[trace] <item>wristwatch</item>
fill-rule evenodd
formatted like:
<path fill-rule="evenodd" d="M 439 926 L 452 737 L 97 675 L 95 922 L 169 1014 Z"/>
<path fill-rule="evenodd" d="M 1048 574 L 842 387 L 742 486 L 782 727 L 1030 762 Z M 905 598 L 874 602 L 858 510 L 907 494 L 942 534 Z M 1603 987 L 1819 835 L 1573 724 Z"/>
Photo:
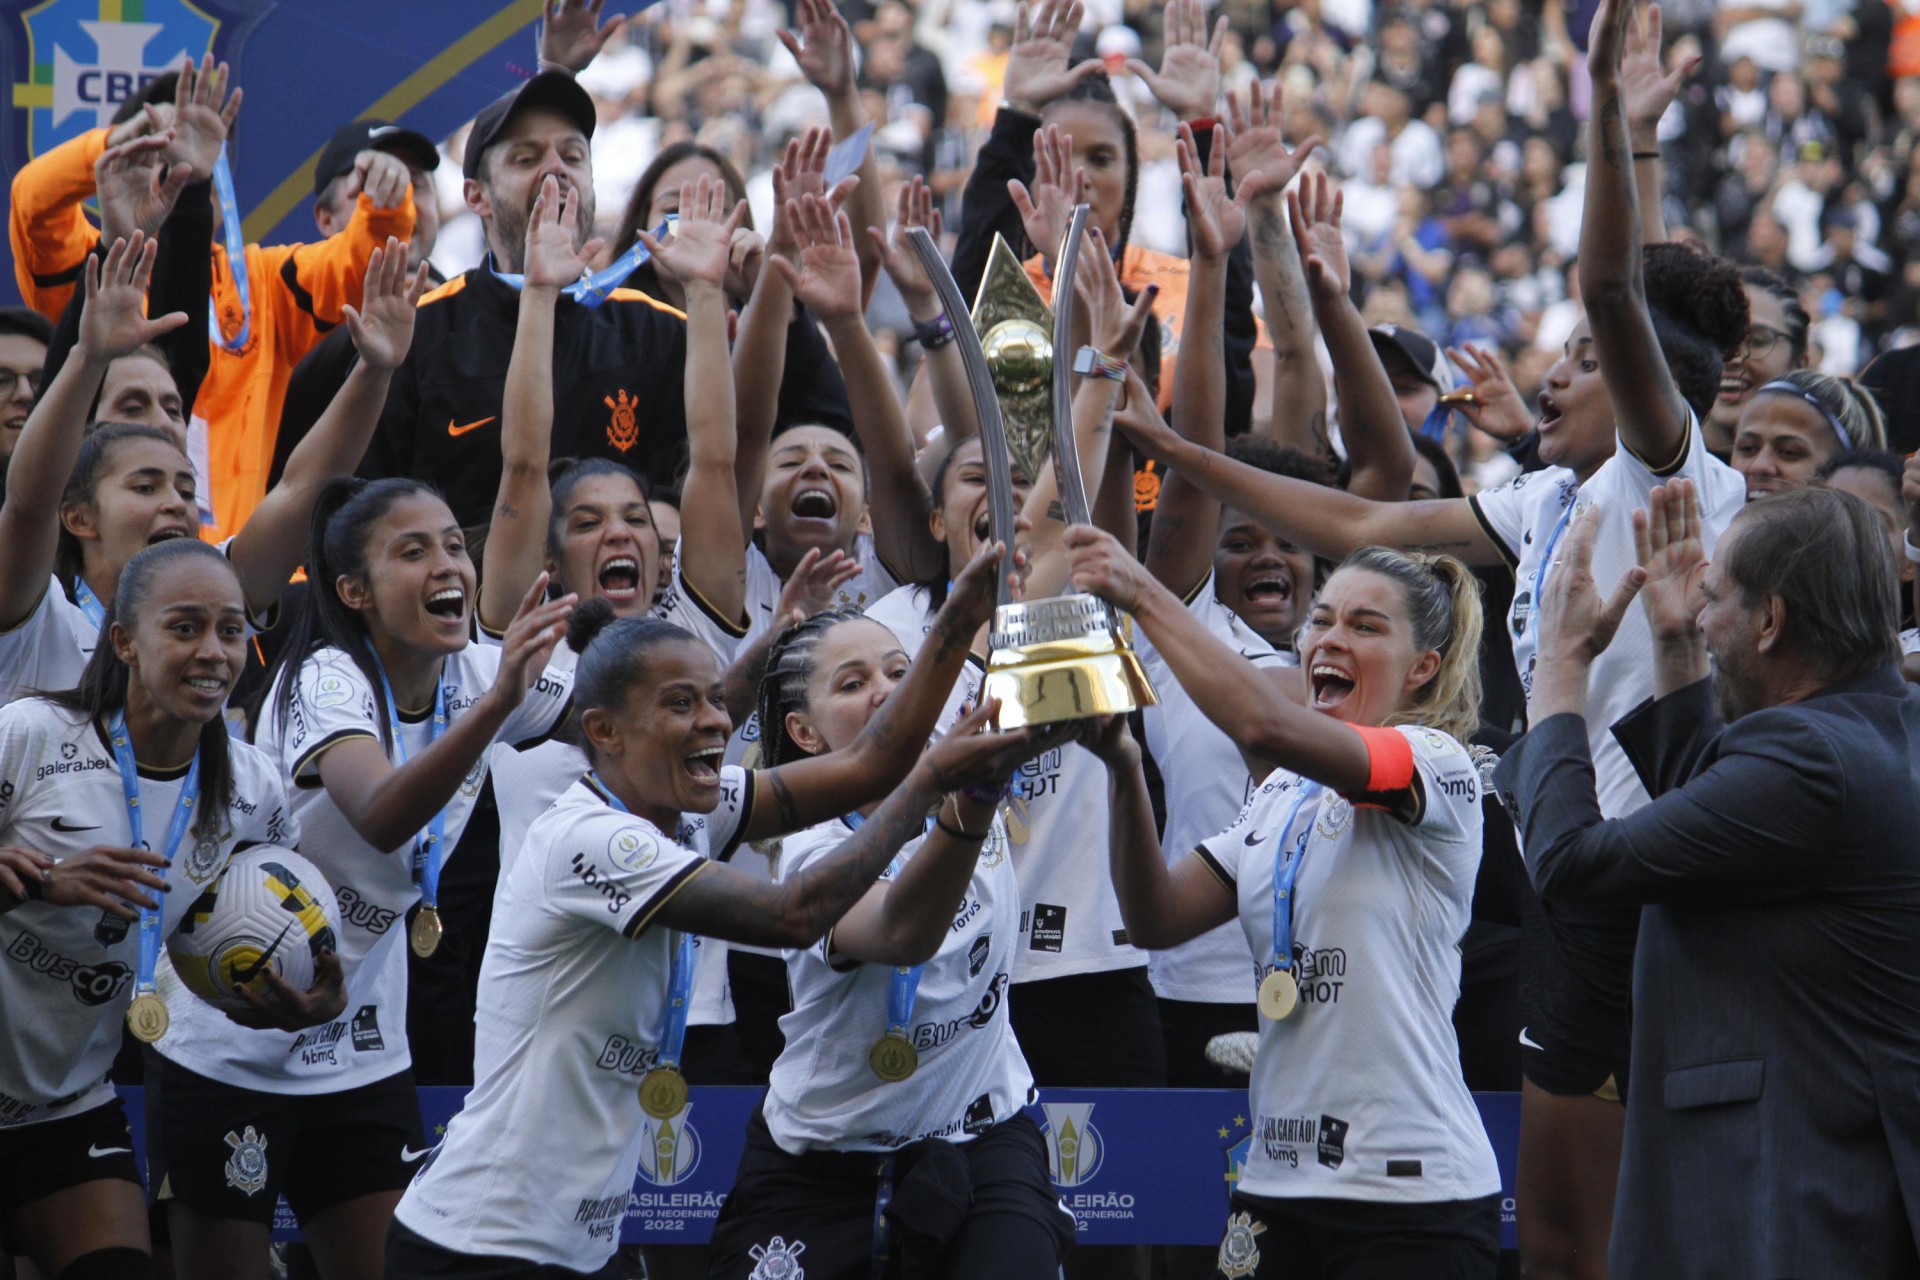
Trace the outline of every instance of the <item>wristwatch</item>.
<path fill-rule="evenodd" d="M 1124 383 L 1127 379 L 1129 367 L 1126 361 L 1107 355 L 1091 345 L 1083 345 L 1077 351 L 1072 366 L 1073 372 L 1084 376 L 1097 376 Z"/>

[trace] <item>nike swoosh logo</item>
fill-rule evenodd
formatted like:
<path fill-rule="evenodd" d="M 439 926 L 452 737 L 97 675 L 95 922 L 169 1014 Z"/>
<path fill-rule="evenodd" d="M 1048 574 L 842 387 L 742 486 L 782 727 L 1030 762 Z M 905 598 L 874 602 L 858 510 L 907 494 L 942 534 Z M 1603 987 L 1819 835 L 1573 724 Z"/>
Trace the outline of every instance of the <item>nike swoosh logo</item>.
<path fill-rule="evenodd" d="M 90 1145 L 88 1154 L 90 1158 L 99 1158 L 116 1154 L 131 1154 L 131 1148 L 120 1147 L 102 1148 L 96 1145 Z"/>
<path fill-rule="evenodd" d="M 52 823 L 53 829 L 58 832 L 69 833 L 90 831 L 100 829 L 98 825 L 83 825 L 67 824 L 61 817 L 56 817 Z"/>
<path fill-rule="evenodd" d="M 497 415 L 491 416 L 463 425 L 457 425 L 450 419 L 447 432 L 450 437 L 458 437 L 495 421 Z"/>
<path fill-rule="evenodd" d="M 1533 1040 L 1528 1033 L 1529 1028 L 1523 1027 L 1519 1033 L 1518 1039 L 1521 1045 L 1535 1050 L 1545 1052 L 1544 1047 Z"/>
<path fill-rule="evenodd" d="M 1265 843 L 1267 837 L 1263 834 L 1257 833 L 1253 833 L 1244 838 L 1244 842 L 1247 847 L 1257 847 Z"/>
<path fill-rule="evenodd" d="M 234 972 L 235 984 L 243 986 L 249 984 L 265 968 L 292 927 L 290 921 L 270 946 L 250 965 L 242 969 L 237 967 Z"/>
<path fill-rule="evenodd" d="M 408 1163 L 416 1162 L 429 1154 L 432 1148 L 415 1151 L 409 1145 L 403 1144 L 401 1155 L 403 1162 Z"/>

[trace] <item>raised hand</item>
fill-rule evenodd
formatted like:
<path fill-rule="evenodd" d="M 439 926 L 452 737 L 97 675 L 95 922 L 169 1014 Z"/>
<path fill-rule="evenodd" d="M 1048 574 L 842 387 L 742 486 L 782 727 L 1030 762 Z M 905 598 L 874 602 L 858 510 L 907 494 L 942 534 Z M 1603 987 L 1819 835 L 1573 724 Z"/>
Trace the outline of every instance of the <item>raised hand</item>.
<path fill-rule="evenodd" d="M 1276 79 L 1266 84 L 1264 93 L 1256 86 L 1244 107 L 1236 95 L 1227 95 L 1226 159 L 1236 187 L 1235 195 L 1244 208 L 1256 199 L 1277 199 L 1323 140 L 1315 134 L 1291 150 L 1285 145 L 1283 131 L 1284 114 L 1282 84 Z"/>
<path fill-rule="evenodd" d="M 537 40 L 538 59 L 543 67 L 556 66 L 577 73 L 590 64 L 609 38 L 623 26 L 626 20 L 624 15 L 616 14 L 602 22 L 601 15 L 605 0 L 545 0 Z"/>
<path fill-rule="evenodd" d="M 1588 59 L 1589 73 L 1596 82 L 1618 82 L 1625 49 L 1629 40 L 1629 32 L 1638 23 L 1637 0 L 1601 0 L 1593 17 L 1589 37 Z"/>
<path fill-rule="evenodd" d="M 806 195 L 825 198 L 824 167 L 832 142 L 831 130 L 816 127 L 808 129 L 802 137 L 789 139 L 783 158 L 772 170 L 774 197 L 774 225 L 769 241 L 770 252 L 793 258 L 798 255 L 802 239 L 799 229 L 785 213 L 789 204 L 797 205 Z"/>
<path fill-rule="evenodd" d="M 1176 154 L 1182 176 L 1188 227 L 1195 257 L 1216 261 L 1226 258 L 1244 235 L 1246 222 L 1245 203 L 1227 194 L 1224 172 L 1225 134 L 1219 126 L 1215 126 L 1209 160 L 1204 173 L 1199 164 L 1195 141 L 1189 125 L 1182 121 L 1176 143 Z"/>
<path fill-rule="evenodd" d="M 1554 560 L 1543 569 L 1547 585 L 1539 604 L 1539 657 L 1541 663 L 1566 662 L 1589 665 L 1610 643 L 1631 602 L 1647 580 L 1647 572 L 1638 566 L 1628 570 L 1603 601 L 1592 574 L 1592 549 L 1601 511 L 1595 506 L 1575 515 L 1560 544 Z"/>
<path fill-rule="evenodd" d="M 596 240 L 577 248 L 579 201 L 571 190 L 563 194 L 555 177 L 550 174 L 543 180 L 528 221 L 524 250 L 524 289 L 555 291 L 575 283 L 584 274 L 601 244 Z"/>
<path fill-rule="evenodd" d="M 1012 108 L 1036 117 L 1050 103 L 1070 92 L 1082 80 L 1103 70 L 1101 62 L 1092 58 L 1070 68 L 1067 64 L 1085 12 L 1081 0 L 1042 0 L 1034 7 L 1022 0 L 1016 11 L 1015 33 L 1003 79 L 1003 91 Z"/>
<path fill-rule="evenodd" d="M 1109 246 L 1099 228 L 1089 224 L 1074 283 L 1076 295 L 1087 314 L 1091 344 L 1104 354 L 1123 360 L 1131 360 L 1150 317 L 1152 304 L 1158 293 L 1158 285 L 1149 285 L 1130 306 L 1126 301 Z"/>
<path fill-rule="evenodd" d="M 854 95 L 854 38 L 849 25 L 831 0 L 798 0 L 794 13 L 797 30 L 779 29 L 776 34 L 798 64 L 807 80 L 830 99 L 848 97 Z"/>
<path fill-rule="evenodd" d="M 236 86 L 228 93 L 229 69 L 226 63 L 215 64 L 211 53 L 205 55 L 197 68 L 190 59 L 182 66 L 177 83 L 172 126 L 173 139 L 168 151 L 168 161 L 191 165 L 194 182 L 210 178 L 240 108 L 243 92 Z"/>
<path fill-rule="evenodd" d="M 1657 145 L 1657 125 L 1685 81 L 1701 62 L 1701 55 L 1693 54 L 1669 71 L 1662 61 L 1662 16 L 1659 4 L 1649 4 L 1643 13 L 1636 12 L 1626 32 L 1619 73 L 1621 96 L 1629 128 L 1635 134 L 1635 150 Z"/>
<path fill-rule="evenodd" d="M 493 684 L 486 695 L 508 710 L 518 707 L 547 664 L 557 644 L 564 638 L 567 618 L 578 601 L 577 594 L 569 593 L 551 601 L 545 600 L 550 575 L 543 572 L 536 579 L 523 598 L 502 640 L 502 654 Z"/>
<path fill-rule="evenodd" d="M 1702 584 L 1708 564 L 1703 537 L 1696 490 L 1691 480 L 1679 479 L 1651 490 L 1648 508 L 1633 515 L 1637 563 L 1644 578 L 1642 604 L 1656 643 L 1667 645 L 1690 645 L 1697 639 L 1697 619 L 1703 603 Z"/>
<path fill-rule="evenodd" d="M 160 873 L 167 865 L 164 857 L 146 850 L 100 845 L 58 860 L 39 852 L 11 846 L 0 849 L 0 901 L 12 900 L 10 906 L 32 899 L 63 907 L 95 907 L 133 921 L 142 907 L 157 909 L 169 885 Z"/>
<path fill-rule="evenodd" d="M 151 320 L 144 315 L 144 303 L 159 245 L 137 230 L 131 237 L 114 241 L 103 262 L 96 255 L 88 258 L 85 271 L 86 298 L 80 320 L 78 346 L 88 357 L 107 362 L 130 353 L 188 322 L 185 312 L 174 312 Z"/>
<path fill-rule="evenodd" d="M 899 187 L 895 222 L 889 235 L 876 228 L 868 228 L 868 233 L 881 252 L 882 265 L 911 311 L 925 312 L 936 308 L 938 304 L 934 286 L 912 245 L 908 232 L 915 227 L 926 227 L 937 243 L 943 234 L 942 217 L 934 207 L 932 191 L 920 176 L 916 175 Z"/>
<path fill-rule="evenodd" d="M 798 300 L 823 321 L 860 315 L 864 310 L 858 257 L 849 216 L 825 200 L 809 195 L 796 204 L 789 201 L 785 217 L 797 229 L 801 238 L 797 265 L 791 257 L 781 256 L 772 260 Z"/>
<path fill-rule="evenodd" d="M 1468 344 L 1463 348 L 1449 348 L 1447 354 L 1454 364 L 1467 376 L 1473 399 L 1455 403 L 1452 407 L 1464 416 L 1473 427 L 1505 443 L 1516 443 L 1533 428 L 1534 419 L 1513 381 L 1505 359 L 1497 349 Z"/>
<path fill-rule="evenodd" d="M 403 362 L 411 345 L 417 305 L 427 288 L 427 267 L 424 263 L 412 274 L 407 270 L 408 248 L 395 237 L 389 237 L 384 247 L 373 250 L 364 279 L 361 307 L 343 306 L 343 315 L 361 359 L 376 371 L 392 372 Z"/>
<path fill-rule="evenodd" d="M 1313 174 L 1303 179 L 1297 192 L 1288 194 L 1288 209 L 1294 235 L 1305 266 L 1309 285 L 1317 303 L 1335 302 L 1349 292 L 1350 272 L 1341 224 L 1344 200 L 1342 192 L 1323 174 Z"/>
<path fill-rule="evenodd" d="M 185 162 L 169 164 L 165 157 L 173 139 L 170 130 L 143 136 L 106 149 L 94 165 L 96 191 L 101 214 L 101 239 L 104 244 L 130 237 L 137 231 L 155 237 L 172 210 L 182 190 L 194 179 L 191 165 Z"/>
<path fill-rule="evenodd" d="M 751 228 L 743 225 L 735 228 L 730 241 L 728 270 L 724 287 L 730 298 L 745 299 L 751 295 L 763 263 L 767 246 L 766 238 Z"/>
<path fill-rule="evenodd" d="M 638 237 L 662 268 L 683 284 L 706 283 L 723 289 L 732 262 L 733 236 L 747 215 L 745 201 L 729 206 L 729 194 L 725 182 L 704 173 L 694 182 L 681 184 L 678 221 L 671 237 L 663 244 L 642 229 Z"/>
<path fill-rule="evenodd" d="M 843 585 L 859 575 L 862 569 L 859 561 L 839 549 L 823 555 L 817 546 L 807 551 L 782 588 L 774 613 L 777 622 L 796 623 L 833 607 L 838 603 L 838 592 Z"/>
<path fill-rule="evenodd" d="M 1153 93 L 1181 121 L 1212 115 L 1221 92 L 1222 78 L 1220 54 L 1229 24 L 1224 15 L 1216 21 L 1210 38 L 1205 29 L 1205 0 L 1171 0 L 1165 11 L 1165 35 L 1162 65 L 1158 72 L 1139 59 L 1128 59 L 1127 68 L 1141 78 Z"/>
<path fill-rule="evenodd" d="M 1007 186 L 1031 245 L 1038 251 L 1049 256 L 1057 252 L 1070 222 L 1074 207 L 1086 201 L 1087 184 L 1084 171 L 1073 163 L 1071 138 L 1054 125 L 1047 125 L 1034 134 L 1035 177 L 1031 189 L 1017 179 L 1010 179 Z"/>

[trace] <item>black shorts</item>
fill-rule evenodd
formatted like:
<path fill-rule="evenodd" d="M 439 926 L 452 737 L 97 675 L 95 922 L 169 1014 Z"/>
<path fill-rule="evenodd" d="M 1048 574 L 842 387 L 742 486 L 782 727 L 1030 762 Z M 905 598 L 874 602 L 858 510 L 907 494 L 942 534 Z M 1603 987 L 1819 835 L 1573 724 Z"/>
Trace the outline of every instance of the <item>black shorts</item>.
<path fill-rule="evenodd" d="M 1500 1265 L 1498 1195 L 1471 1200 L 1405 1204 L 1317 1198 L 1271 1198 L 1234 1193 L 1216 1262 L 1216 1276 L 1260 1280 L 1448 1280 L 1493 1280 Z"/>
<path fill-rule="evenodd" d="M 1009 1018 L 1038 1087 L 1137 1088 L 1165 1087 L 1167 1067 L 1157 1002 L 1145 966 L 1016 983 L 1009 996 Z"/>
<path fill-rule="evenodd" d="M 6 1238 L 7 1225 L 18 1211 L 43 1198 L 92 1181 L 111 1179 L 142 1185 L 127 1118 L 121 1101 L 117 1097 L 104 1104 L 58 1120 L 0 1129 L 0 1252 L 17 1252 Z"/>
<path fill-rule="evenodd" d="M 596 1272 L 582 1272 L 554 1265 L 497 1255 L 481 1256 L 456 1252 L 433 1243 L 396 1220 L 389 1226 L 385 1251 L 384 1280 L 615 1280 L 624 1274 L 618 1255 Z"/>
<path fill-rule="evenodd" d="M 300 1222 L 334 1205 L 369 1194 L 405 1189 L 428 1151 L 411 1070 L 357 1088 L 317 1095 L 279 1095 L 239 1088 L 192 1073 L 156 1052 L 148 1055 L 147 1118 L 149 1169 L 156 1201 L 176 1201 L 205 1216 L 272 1224 L 277 1198 L 283 1194 Z"/>
<path fill-rule="evenodd" d="M 1021 1113 L 965 1143 L 926 1142 L 891 1154 L 817 1151 L 794 1156 L 776 1146 L 760 1113 L 751 1119 L 739 1171 L 713 1231 L 710 1278 L 740 1280 L 768 1274 L 805 1276 L 812 1280 L 870 1280 L 877 1246 L 890 1258 L 886 1275 L 946 1275 L 962 1280 L 988 1275 L 1009 1280 L 1053 1280 L 1074 1239 L 1075 1221 L 1060 1202 L 1048 1173 L 1044 1140 L 1031 1119 Z M 884 1192 L 887 1201 L 884 1224 L 876 1221 Z"/>
<path fill-rule="evenodd" d="M 1549 905 L 1529 892 L 1523 901 L 1520 957 L 1521 1067 L 1523 1075 L 1537 1087 L 1553 1095 L 1625 1098 L 1630 1047 L 1629 995 L 1640 908 Z"/>
<path fill-rule="evenodd" d="M 1255 1004 L 1219 1003 L 1163 999 L 1157 1000 L 1167 1067 L 1167 1088 L 1248 1088 L 1249 1073 L 1229 1071 L 1216 1065 L 1205 1056 L 1208 1043 L 1218 1035 L 1259 1031 L 1258 1013 Z"/>

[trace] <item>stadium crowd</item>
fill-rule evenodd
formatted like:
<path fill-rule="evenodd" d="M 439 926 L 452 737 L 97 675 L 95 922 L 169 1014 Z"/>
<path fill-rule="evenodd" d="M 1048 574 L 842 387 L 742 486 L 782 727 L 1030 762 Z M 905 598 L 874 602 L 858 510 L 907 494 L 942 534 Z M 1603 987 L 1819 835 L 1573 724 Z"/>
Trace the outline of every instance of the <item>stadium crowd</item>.
<path fill-rule="evenodd" d="M 44 1280 L 487 1277 L 1424 1277 L 1920 1276 L 1920 631 L 1914 627 L 1920 488 L 1920 13 L 1878 0 L 1117 2 L 1113 0 L 673 0 L 629 21 L 594 0 L 546 0 L 534 65 L 448 140 L 378 120 L 342 121 L 314 170 L 311 240 L 245 244 L 224 147 L 245 96 L 211 55 L 151 82 L 105 127 L 37 156 L 13 176 L 8 230 L 23 307 L 0 311 L 0 1268 Z M 1081 1248 L 1029 1105 L 1060 1087 L 1246 1089 L 1254 1137 L 1215 1248 Z M 686 1109 L 689 1083 L 764 1086 L 711 1246 L 619 1246 L 640 1151 Z M 1032 669 L 1109 632 L 1132 638 L 1078 671 L 1132 671 L 1133 713 L 1059 715 Z M 1501 1175 L 1471 1091 L 1519 1091 L 1518 1257 L 1501 1255 Z M 420 1084 L 471 1086 L 443 1136 L 422 1129 Z M 116 1085 L 144 1086 L 143 1168 Z M 304 1243 L 269 1241 L 283 1195 Z"/>

